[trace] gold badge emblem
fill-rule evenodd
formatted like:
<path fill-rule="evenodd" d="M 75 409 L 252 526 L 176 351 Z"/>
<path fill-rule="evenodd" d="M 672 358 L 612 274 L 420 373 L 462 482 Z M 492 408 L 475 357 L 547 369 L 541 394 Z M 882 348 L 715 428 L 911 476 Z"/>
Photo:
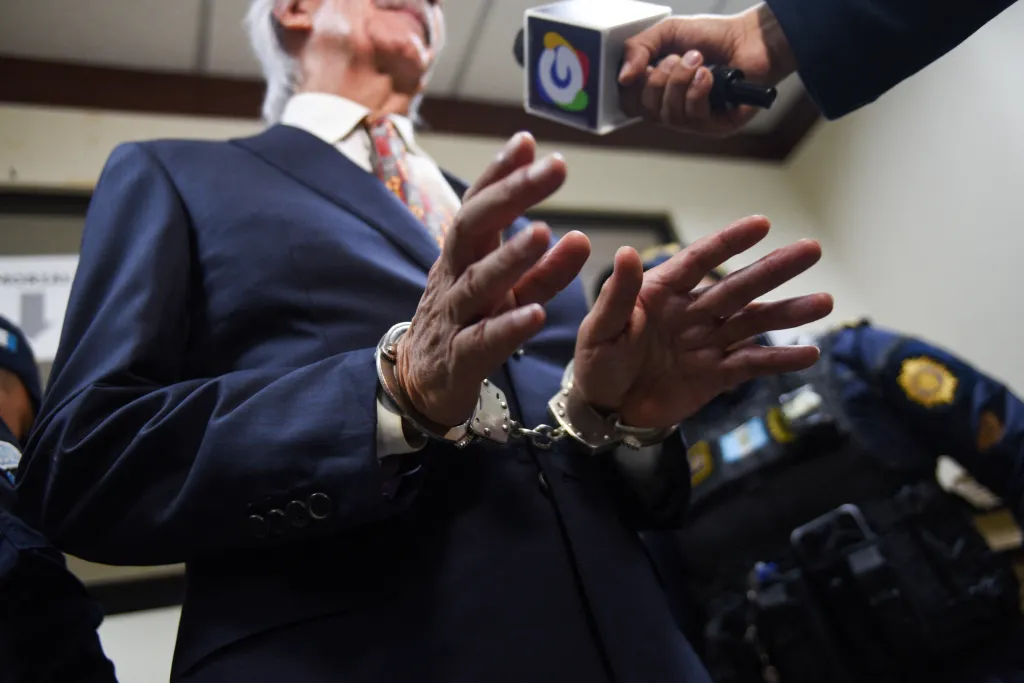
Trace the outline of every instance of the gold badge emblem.
<path fill-rule="evenodd" d="M 897 382 L 910 400 L 927 408 L 951 404 L 959 381 L 952 372 L 942 364 L 931 358 L 922 356 L 903 360 Z"/>
<path fill-rule="evenodd" d="M 691 482 L 692 486 L 696 486 L 705 480 L 711 474 L 713 466 L 709 444 L 705 441 L 700 441 L 688 449 L 687 456 L 691 473 Z"/>
<path fill-rule="evenodd" d="M 991 410 L 984 410 L 980 416 L 977 438 L 977 447 L 979 451 L 985 451 L 993 447 L 1002 439 L 1004 431 L 1004 426 L 998 417 Z"/>

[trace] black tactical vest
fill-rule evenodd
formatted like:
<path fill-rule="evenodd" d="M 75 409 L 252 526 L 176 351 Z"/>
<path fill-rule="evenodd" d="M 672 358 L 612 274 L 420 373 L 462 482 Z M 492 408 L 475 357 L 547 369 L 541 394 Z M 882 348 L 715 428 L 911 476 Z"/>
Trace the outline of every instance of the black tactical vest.
<path fill-rule="evenodd" d="M 1009 563 L 992 553 L 972 525 L 969 513 L 934 483 L 935 460 L 922 453 L 876 453 L 862 446 L 839 401 L 837 373 L 825 338 L 820 362 L 806 372 L 760 380 L 718 399 L 684 425 L 693 480 L 692 511 L 684 530 L 672 538 L 652 535 L 647 541 L 684 627 L 718 683 L 770 680 L 816 682 L 902 679 L 911 671 L 920 672 L 921 660 L 970 649 L 1000 620 L 1015 612 L 1018 588 Z"/>

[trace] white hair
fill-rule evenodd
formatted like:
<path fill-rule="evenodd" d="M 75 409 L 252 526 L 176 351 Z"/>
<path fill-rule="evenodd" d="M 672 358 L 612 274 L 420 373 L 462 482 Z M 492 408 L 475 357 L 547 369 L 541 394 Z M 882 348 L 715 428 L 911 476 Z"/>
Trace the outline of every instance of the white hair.
<path fill-rule="evenodd" d="M 277 123 L 280 119 L 288 101 L 297 89 L 300 77 L 298 61 L 284 49 L 282 38 L 283 28 L 274 15 L 277 0 L 253 0 L 244 21 L 253 51 L 261 65 L 266 83 L 266 91 L 262 108 L 263 119 L 269 125 Z"/>
<path fill-rule="evenodd" d="M 266 91 L 262 108 L 262 116 L 265 123 L 271 125 L 278 123 L 290 98 L 295 94 L 300 84 L 301 76 L 298 60 L 285 49 L 283 40 L 284 28 L 273 14 L 279 0 L 252 0 L 244 21 L 253 52 L 261 65 L 266 83 Z M 435 59 L 427 73 L 427 79 L 435 65 L 445 37 L 444 22 L 440 21 L 438 40 L 434 41 Z M 410 103 L 410 116 L 415 123 L 420 123 L 419 110 L 423 97 L 422 92 Z"/>

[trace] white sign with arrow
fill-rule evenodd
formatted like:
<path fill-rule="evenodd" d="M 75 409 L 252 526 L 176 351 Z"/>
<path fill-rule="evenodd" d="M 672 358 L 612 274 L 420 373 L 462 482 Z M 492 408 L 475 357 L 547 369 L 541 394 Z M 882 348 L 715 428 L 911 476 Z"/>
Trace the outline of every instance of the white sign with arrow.
<path fill-rule="evenodd" d="M 49 256 L 0 257 L 0 314 L 21 328 L 29 340 L 39 362 L 51 362 L 55 357 L 73 280 L 79 259 L 78 255 L 55 255 Z"/>

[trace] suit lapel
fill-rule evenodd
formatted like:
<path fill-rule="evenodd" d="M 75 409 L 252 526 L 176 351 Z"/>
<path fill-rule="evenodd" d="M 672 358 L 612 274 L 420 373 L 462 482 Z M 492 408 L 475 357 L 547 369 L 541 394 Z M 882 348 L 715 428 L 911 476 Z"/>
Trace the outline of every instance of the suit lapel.
<path fill-rule="evenodd" d="M 430 269 L 439 255 L 439 249 L 422 224 L 378 179 L 355 164 L 332 146 L 303 130 L 289 126 L 277 125 L 254 137 L 230 141 L 279 169 L 285 174 L 345 209 L 382 233 L 401 251 L 426 270 Z"/>

